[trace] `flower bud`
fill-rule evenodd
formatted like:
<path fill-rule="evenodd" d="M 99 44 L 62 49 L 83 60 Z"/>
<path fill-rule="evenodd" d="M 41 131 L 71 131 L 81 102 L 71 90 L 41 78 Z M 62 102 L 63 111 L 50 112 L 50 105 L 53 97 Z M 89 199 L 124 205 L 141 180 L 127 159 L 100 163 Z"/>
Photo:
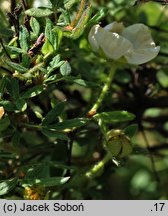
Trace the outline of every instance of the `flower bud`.
<path fill-rule="evenodd" d="M 105 146 L 106 150 L 110 152 L 112 156 L 116 157 L 117 158 L 122 158 L 128 156 L 132 151 L 132 147 L 131 142 L 129 137 L 124 134 L 121 130 L 117 130 L 111 129 L 107 134 L 107 141 L 105 142 Z"/>

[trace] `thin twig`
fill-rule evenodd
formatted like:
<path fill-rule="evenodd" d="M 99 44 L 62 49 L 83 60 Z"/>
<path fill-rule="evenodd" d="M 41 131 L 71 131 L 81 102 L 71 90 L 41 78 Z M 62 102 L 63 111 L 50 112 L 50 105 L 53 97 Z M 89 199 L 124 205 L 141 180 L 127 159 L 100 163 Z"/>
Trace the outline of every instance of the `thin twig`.
<path fill-rule="evenodd" d="M 11 0 L 10 3 L 10 11 L 13 15 L 16 5 L 16 0 Z"/>
<path fill-rule="evenodd" d="M 24 11 L 27 10 L 28 4 L 27 6 L 27 1 L 25 0 L 21 0 L 23 7 Z"/>
<path fill-rule="evenodd" d="M 102 89 L 102 90 L 97 100 L 93 106 L 92 107 L 87 114 L 87 117 L 91 117 L 96 114 L 97 111 L 103 102 L 104 99 L 109 89 L 115 75 L 116 69 L 115 65 L 113 64 L 111 67 L 109 74 L 103 88 Z"/>
<path fill-rule="evenodd" d="M 7 57 L 12 61 L 12 60 L 5 47 L 1 38 L 0 39 L 0 43 L 2 46 Z"/>
<path fill-rule="evenodd" d="M 81 0 L 81 1 L 78 12 L 75 18 L 70 25 L 70 26 L 74 27 L 79 20 L 79 18 L 80 18 L 85 6 L 86 0 Z"/>
<path fill-rule="evenodd" d="M 72 152 L 73 143 L 77 132 L 77 130 L 76 130 L 72 132 L 71 132 L 69 136 L 70 138 L 70 139 L 67 146 L 67 165 L 70 166 L 71 166 Z M 65 176 L 70 176 L 71 175 L 70 170 L 71 169 L 68 169 Z"/>

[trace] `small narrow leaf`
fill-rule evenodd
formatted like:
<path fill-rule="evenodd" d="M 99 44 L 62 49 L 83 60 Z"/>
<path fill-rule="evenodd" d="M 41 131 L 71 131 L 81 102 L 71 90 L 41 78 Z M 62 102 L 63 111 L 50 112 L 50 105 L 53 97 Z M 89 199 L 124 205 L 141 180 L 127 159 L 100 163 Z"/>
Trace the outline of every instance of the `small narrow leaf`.
<path fill-rule="evenodd" d="M 38 178 L 39 179 L 49 177 L 48 173 L 47 173 L 49 166 L 45 163 L 41 163 L 43 164 L 38 164 L 33 166 L 27 167 L 29 168 L 25 171 L 26 173 L 24 180 L 25 178 L 25 180 L 28 179 L 34 179 Z"/>
<path fill-rule="evenodd" d="M 53 46 L 54 46 L 55 50 L 59 49 L 60 44 L 63 36 L 63 31 L 59 28 L 57 27 L 52 30 L 54 35 L 54 39 L 55 38 Z"/>
<path fill-rule="evenodd" d="M 97 83 L 83 80 L 83 79 L 78 78 L 71 76 L 69 76 L 64 78 L 66 79 L 64 80 L 72 82 L 84 87 L 88 87 L 91 88 L 89 87 L 94 88 L 95 87 L 96 88 L 100 88 L 100 87 Z"/>
<path fill-rule="evenodd" d="M 27 108 L 27 104 L 25 100 L 21 98 L 20 98 L 15 102 L 17 103 L 15 103 L 17 108 L 21 111 L 24 112 Z"/>
<path fill-rule="evenodd" d="M 6 60 L 6 64 L 13 69 L 18 71 L 22 73 L 27 72 L 27 68 L 24 67 L 19 64 L 13 62 L 7 61 Z"/>
<path fill-rule="evenodd" d="M 67 10 L 68 10 L 77 2 L 79 1 L 77 0 L 64 0 L 64 5 Z"/>
<path fill-rule="evenodd" d="M 62 132 L 59 132 L 54 130 L 50 130 L 45 128 L 43 128 L 41 132 L 46 136 L 49 138 L 54 138 L 62 140 L 68 140 L 68 138 L 66 134 Z"/>
<path fill-rule="evenodd" d="M 56 68 L 57 68 L 58 64 L 60 61 L 60 55 L 59 54 L 55 56 L 49 64 L 49 67 L 46 69 L 51 70 L 52 68 L 52 70 Z"/>
<path fill-rule="evenodd" d="M 23 187 L 28 186 L 37 185 L 41 186 L 46 187 L 58 186 L 64 184 L 68 181 L 70 177 L 51 177 L 49 178 L 39 178 L 41 179 L 35 178 L 31 179 L 27 179 L 22 182 L 22 185 Z"/>
<path fill-rule="evenodd" d="M 56 55 L 49 64 L 48 68 L 47 66 L 48 74 L 47 72 L 48 75 L 52 73 L 50 72 L 52 72 L 63 65 L 65 61 L 60 61 L 60 55 Z"/>
<path fill-rule="evenodd" d="M 16 107 L 15 104 L 10 101 L 6 100 L 2 100 L 4 101 L 0 101 L 0 105 L 3 106 L 6 111 L 15 111 Z"/>
<path fill-rule="evenodd" d="M 133 124 L 131 125 L 130 125 L 124 129 L 124 133 L 131 138 L 135 135 L 138 129 L 138 125 L 137 124 Z"/>
<path fill-rule="evenodd" d="M 15 79 L 13 79 L 8 82 L 7 89 L 8 91 L 12 98 L 13 96 L 13 100 L 14 98 L 15 100 L 19 98 L 19 84 L 18 80 L 14 78 Z"/>
<path fill-rule="evenodd" d="M 81 16 L 76 26 L 72 31 L 71 39 L 72 37 L 72 39 L 76 39 L 80 37 L 83 33 L 86 27 L 88 21 L 91 15 L 91 6 L 88 6 L 84 11 Z"/>
<path fill-rule="evenodd" d="M 9 38 L 13 37 L 14 32 L 9 28 L 7 28 L 1 24 L 0 27 L 0 37 L 3 38 Z"/>
<path fill-rule="evenodd" d="M 58 116 L 61 115 L 64 110 L 65 106 L 65 102 L 66 104 L 65 100 L 64 102 L 60 102 L 49 112 L 48 113 L 44 119 L 42 124 L 44 125 L 48 125 L 52 123 L 57 120 Z"/>
<path fill-rule="evenodd" d="M 29 39 L 29 34 L 26 28 L 27 27 L 21 26 L 20 28 L 19 39 L 20 45 L 23 51 L 26 52 L 27 52 L 27 51 L 29 47 L 28 41 Z"/>
<path fill-rule="evenodd" d="M 51 9 L 37 8 L 32 8 L 25 11 L 26 16 L 27 15 L 35 17 L 45 17 L 49 16 L 53 14 L 53 11 L 49 10 Z"/>
<path fill-rule="evenodd" d="M 44 81 L 45 83 L 57 80 L 57 78 L 58 76 L 55 74 L 48 77 L 47 79 L 45 79 L 45 81 Z M 47 74 L 49 75 L 50 73 Z M 49 71 L 50 72 L 50 71 Z"/>
<path fill-rule="evenodd" d="M 52 45 L 48 39 L 46 39 L 46 40 L 42 47 L 42 53 L 45 55 L 49 53 L 51 53 L 55 50 L 54 49 Z"/>
<path fill-rule="evenodd" d="M 88 25 L 93 25 L 98 23 L 102 18 L 106 16 L 107 12 L 105 9 L 101 9 L 100 11 L 91 18 L 87 24 Z"/>
<path fill-rule="evenodd" d="M 0 196 L 4 195 L 8 193 L 12 190 L 13 190 L 15 186 L 16 186 L 18 181 L 17 178 L 12 178 L 14 179 L 4 180 L 4 181 L 0 183 Z"/>
<path fill-rule="evenodd" d="M 102 119 L 105 123 L 111 123 L 124 122 L 133 120 L 135 117 L 135 115 L 126 111 L 115 111 L 111 112 L 103 112 L 99 114 L 94 115 L 94 118 L 98 119 Z"/>
<path fill-rule="evenodd" d="M 71 68 L 70 64 L 66 61 L 65 62 L 60 68 L 60 73 L 64 76 L 68 76 L 71 72 Z"/>
<path fill-rule="evenodd" d="M 66 120 L 62 122 L 60 122 L 56 124 L 51 125 L 47 128 L 58 130 L 70 129 L 75 127 L 79 127 L 84 125 L 90 120 L 86 118 L 74 118 L 76 119 L 72 119 Z"/>
<path fill-rule="evenodd" d="M 39 35 L 40 29 L 40 25 L 36 18 L 32 17 L 31 17 L 30 21 L 30 25 L 32 29 L 32 30 L 36 37 Z"/>
<path fill-rule="evenodd" d="M 10 121 L 8 117 L 6 117 L 0 120 L 0 131 L 3 131 L 7 129 L 10 124 Z"/>
<path fill-rule="evenodd" d="M 20 54 L 25 52 L 20 48 L 13 46 L 9 46 L 7 45 L 5 46 L 8 51 L 12 54 Z"/>
<path fill-rule="evenodd" d="M 21 98 L 26 99 L 34 97 L 40 94 L 43 90 L 43 86 L 39 85 L 34 87 L 33 87 L 26 92 L 21 95 Z"/>
<path fill-rule="evenodd" d="M 5 90 L 7 83 L 7 77 L 5 76 L 3 76 L 0 81 L 0 98 L 2 98 L 5 91 Z"/>
<path fill-rule="evenodd" d="M 48 39 L 51 43 L 52 39 L 52 35 L 51 32 L 53 28 L 53 24 L 51 20 L 48 18 L 46 18 L 46 22 L 45 33 L 45 37 L 48 38 Z"/>

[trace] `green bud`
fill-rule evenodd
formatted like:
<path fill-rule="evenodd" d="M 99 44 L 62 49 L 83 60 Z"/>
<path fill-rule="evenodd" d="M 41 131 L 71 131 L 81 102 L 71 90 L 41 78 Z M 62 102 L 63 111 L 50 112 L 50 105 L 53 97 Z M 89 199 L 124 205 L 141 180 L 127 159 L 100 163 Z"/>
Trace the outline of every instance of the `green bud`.
<path fill-rule="evenodd" d="M 105 145 L 106 150 L 110 152 L 112 156 L 116 157 L 117 158 L 122 158 L 128 156 L 132 151 L 132 147 L 130 139 L 128 136 L 126 136 L 122 130 L 117 130 L 111 129 L 113 130 L 108 131 L 107 135 L 107 139 L 104 145 Z"/>

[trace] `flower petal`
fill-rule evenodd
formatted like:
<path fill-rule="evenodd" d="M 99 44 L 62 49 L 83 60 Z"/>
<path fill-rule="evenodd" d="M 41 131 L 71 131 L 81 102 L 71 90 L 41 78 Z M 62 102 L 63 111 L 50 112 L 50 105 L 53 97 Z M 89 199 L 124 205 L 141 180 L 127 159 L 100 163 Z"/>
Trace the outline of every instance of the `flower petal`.
<path fill-rule="evenodd" d="M 125 58 L 127 59 L 128 63 L 137 65 L 146 63 L 147 62 L 151 60 L 157 56 L 160 50 L 160 48 L 158 45 L 157 47 L 142 49 L 137 49 L 131 50 L 125 54 Z"/>
<path fill-rule="evenodd" d="M 123 23 L 119 23 L 115 21 L 115 22 L 112 23 L 105 26 L 104 29 L 107 31 L 116 33 L 121 34 L 124 29 L 124 27 Z"/>
<path fill-rule="evenodd" d="M 139 23 L 140 24 L 135 24 L 128 27 L 124 29 L 121 35 L 130 41 L 133 45 L 134 49 L 140 49 L 150 47 L 154 47 L 155 45 L 152 38 L 149 28 L 143 24 Z"/>
<path fill-rule="evenodd" d="M 98 28 L 101 26 L 98 25 L 94 25 L 91 29 L 88 36 L 88 39 L 92 49 L 94 50 L 92 51 L 98 52 L 99 48 L 99 44 L 97 42 L 95 38 L 95 34 L 97 34 Z"/>
<path fill-rule="evenodd" d="M 122 57 L 128 50 L 132 49 L 132 44 L 126 39 L 116 33 L 108 32 L 104 29 L 99 26 L 95 35 L 95 38 L 97 42 L 100 46 L 107 58 L 116 60 Z"/>
<path fill-rule="evenodd" d="M 159 46 L 157 47 L 156 47 L 151 35 L 149 28 L 143 24 L 138 23 L 140 24 L 135 24 L 128 27 L 123 30 L 122 35 L 124 37 L 128 39 L 133 45 L 133 50 L 129 50 L 128 53 L 125 54 L 126 60 L 127 58 L 128 63 L 135 64 L 142 64 L 147 62 L 151 60 L 157 56 L 159 52 L 160 48 Z"/>
<path fill-rule="evenodd" d="M 122 23 L 113 22 L 103 28 L 98 25 L 93 26 L 89 34 L 89 41 L 93 50 L 100 53 L 103 52 L 102 55 L 103 57 L 105 54 L 105 57 L 110 59 L 117 60 L 124 56 L 128 62 L 128 63 L 133 64 L 142 64 L 147 62 L 151 60 L 157 56 L 159 52 L 160 48 L 158 45 L 157 48 L 152 38 L 149 28 L 143 24 L 139 23 L 140 24 L 135 24 L 126 28 L 124 27 Z"/>

